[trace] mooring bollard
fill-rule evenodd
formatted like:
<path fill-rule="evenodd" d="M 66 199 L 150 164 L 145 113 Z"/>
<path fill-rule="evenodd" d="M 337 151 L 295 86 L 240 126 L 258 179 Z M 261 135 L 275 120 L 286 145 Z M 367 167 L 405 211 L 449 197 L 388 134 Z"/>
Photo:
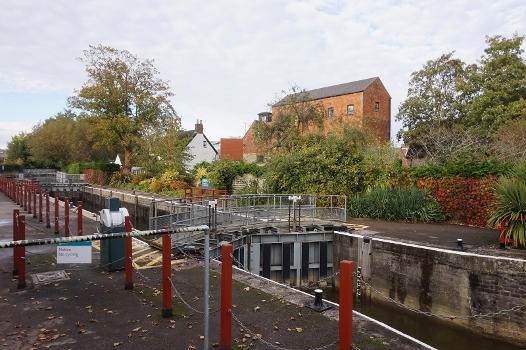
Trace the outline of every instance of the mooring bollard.
<path fill-rule="evenodd" d="M 33 188 L 33 218 L 37 218 L 37 206 L 36 204 L 37 190 L 36 188 Z"/>
<path fill-rule="evenodd" d="M 47 191 L 45 192 L 46 202 L 46 228 L 50 228 L 50 209 L 49 192 Z"/>
<path fill-rule="evenodd" d="M 64 215 L 65 213 L 64 220 L 64 231 L 65 237 L 69 237 L 70 236 L 69 223 L 69 199 L 70 198 L 66 197 L 64 199 Z"/>
<path fill-rule="evenodd" d="M 42 205 L 42 189 L 39 189 L 39 222 L 43 222 Z"/>
<path fill-rule="evenodd" d="M 352 275 L 354 267 L 354 263 L 350 261 L 344 260 L 340 262 L 340 280 L 339 303 L 339 350 L 347 350 L 352 349 L 352 320 L 353 298 L 353 277 Z"/>
<path fill-rule="evenodd" d="M 83 203 L 82 201 L 78 201 L 77 204 L 77 234 L 78 236 L 82 236 L 83 234 L 83 218 L 82 213 L 83 207 Z M 126 232 L 130 232 L 132 231 L 128 231 Z"/>
<path fill-rule="evenodd" d="M 54 232 L 55 234 L 59 234 L 59 211 L 58 196 L 59 195 L 55 194 L 54 199 L 54 207 L 55 211 L 54 220 Z"/>
<path fill-rule="evenodd" d="M 162 278 L 163 298 L 162 317 L 172 317 L 172 307 L 171 276 L 171 242 L 170 235 L 166 234 L 162 234 Z"/>
<path fill-rule="evenodd" d="M 231 313 L 232 305 L 232 258 L 233 246 L 230 244 L 225 244 L 221 246 L 222 254 L 221 277 L 221 302 L 220 325 L 220 347 L 223 349 L 231 349 L 231 329 L 232 317 Z"/>
<path fill-rule="evenodd" d="M 13 241 L 17 241 L 18 239 L 18 225 L 19 209 L 14 209 L 13 212 Z M 18 267 L 17 269 L 18 259 L 19 247 L 14 247 L 13 250 L 13 276 L 19 275 L 18 274 Z"/>
<path fill-rule="evenodd" d="M 26 271 L 25 250 L 25 246 L 18 247 L 20 250 L 18 256 L 18 262 L 17 266 L 18 274 L 18 283 L 17 288 L 22 289 L 26 287 L 25 273 Z M 18 226 L 18 240 L 25 240 L 25 215 L 19 215 Z"/>
<path fill-rule="evenodd" d="M 129 290 L 133 289 L 132 260 L 132 237 L 125 237 L 125 275 L 126 273 L 125 290 Z M 131 220 L 131 216 L 125 216 L 125 232 L 131 232 L 132 230 Z"/>

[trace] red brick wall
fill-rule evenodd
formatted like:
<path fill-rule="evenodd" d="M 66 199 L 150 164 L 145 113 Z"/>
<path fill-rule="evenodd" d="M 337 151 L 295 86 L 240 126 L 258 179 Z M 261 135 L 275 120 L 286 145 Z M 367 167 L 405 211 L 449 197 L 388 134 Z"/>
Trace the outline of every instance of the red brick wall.
<path fill-rule="evenodd" d="M 239 138 L 220 138 L 220 160 L 223 160 L 225 156 L 228 156 L 230 160 L 243 160 L 243 139 Z"/>
<path fill-rule="evenodd" d="M 390 140 L 391 99 L 385 88 L 379 79 L 377 79 L 370 85 L 369 85 L 363 93 L 363 126 L 370 129 L 380 141 L 385 142 Z M 379 102 L 379 111 L 375 111 L 375 102 Z"/>

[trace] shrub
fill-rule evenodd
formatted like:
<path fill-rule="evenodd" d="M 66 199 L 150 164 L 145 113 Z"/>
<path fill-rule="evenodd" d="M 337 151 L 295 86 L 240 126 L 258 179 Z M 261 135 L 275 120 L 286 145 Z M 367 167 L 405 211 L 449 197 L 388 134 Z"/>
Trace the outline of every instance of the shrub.
<path fill-rule="evenodd" d="M 132 178 L 131 183 L 135 185 L 137 185 L 141 183 L 143 181 L 152 177 L 147 173 L 145 172 L 135 175 L 133 175 Z"/>
<path fill-rule="evenodd" d="M 124 184 L 130 183 L 132 178 L 132 175 L 130 171 L 126 169 L 120 169 L 122 170 L 113 173 L 109 182 L 110 186 L 119 187 Z"/>
<path fill-rule="evenodd" d="M 499 183 L 496 186 L 497 199 L 495 203 L 497 207 L 497 209 L 488 220 L 488 224 L 492 226 L 501 226 L 504 230 L 505 237 L 513 240 L 515 245 L 526 246 L 526 195 L 526 162 L 521 162 L 512 171 L 509 178 L 501 178 Z"/>
<path fill-rule="evenodd" d="M 377 219 L 396 221 L 422 221 L 426 222 L 433 221 L 442 221 L 446 219 L 441 206 L 430 194 L 427 190 L 420 190 L 414 187 L 405 188 L 401 188 L 388 185 L 371 188 L 351 198 L 348 205 L 350 215 L 354 217 L 367 217 Z"/>
<path fill-rule="evenodd" d="M 78 162 L 68 165 L 66 171 L 70 174 L 79 174 L 88 169 L 100 170 L 106 172 L 111 173 L 120 170 L 120 166 L 117 164 L 101 161 L 97 162 L 93 161 L 91 162 Z"/>

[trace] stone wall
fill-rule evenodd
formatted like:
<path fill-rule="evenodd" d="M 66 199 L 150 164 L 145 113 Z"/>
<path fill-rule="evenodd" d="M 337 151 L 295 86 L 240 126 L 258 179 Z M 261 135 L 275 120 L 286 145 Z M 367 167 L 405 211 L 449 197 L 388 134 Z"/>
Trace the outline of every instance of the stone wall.
<path fill-rule="evenodd" d="M 524 305 L 526 297 L 526 260 L 481 255 L 409 244 L 382 239 L 371 239 L 368 244 L 361 235 L 344 233 L 334 233 L 334 265 L 336 269 L 340 260 L 351 260 L 356 262 L 354 266 L 361 266 L 364 279 L 384 294 L 410 307 L 423 311 L 447 315 L 472 315 L 489 313 L 511 308 L 516 305 Z M 508 313 L 501 316 L 465 320 L 449 319 L 443 322 L 451 322 L 477 333 L 522 345 L 526 345 L 526 307 L 521 310 Z M 368 290 L 365 294 L 371 298 L 382 298 Z"/>

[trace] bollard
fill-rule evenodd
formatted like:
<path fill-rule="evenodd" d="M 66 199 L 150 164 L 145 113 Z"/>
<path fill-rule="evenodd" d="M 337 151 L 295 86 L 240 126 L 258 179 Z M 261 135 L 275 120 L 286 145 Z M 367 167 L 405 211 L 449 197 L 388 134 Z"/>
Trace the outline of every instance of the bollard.
<path fill-rule="evenodd" d="M 55 214 L 54 221 L 54 232 L 55 234 L 59 234 L 59 210 L 58 199 L 58 195 L 56 194 L 55 193 L 54 200 L 55 198 L 54 203 Z"/>
<path fill-rule="evenodd" d="M 37 190 L 35 187 L 32 192 L 33 192 L 33 218 L 37 218 L 37 206 L 36 204 Z"/>
<path fill-rule="evenodd" d="M 220 331 L 220 347 L 223 349 L 231 349 L 231 328 L 232 318 L 231 314 L 232 304 L 232 258 L 233 246 L 230 244 L 225 244 L 221 246 L 222 253 L 221 276 L 221 296 Z"/>
<path fill-rule="evenodd" d="M 18 274 L 18 284 L 17 288 L 22 289 L 26 287 L 25 273 L 26 271 L 25 250 L 25 246 L 21 247 L 17 247 L 21 249 L 20 250 L 18 256 L 18 262 L 17 266 Z M 25 240 L 25 215 L 19 215 L 18 226 L 18 240 Z"/>
<path fill-rule="evenodd" d="M 39 222 L 43 222 L 42 203 L 42 189 L 39 189 Z"/>
<path fill-rule="evenodd" d="M 46 228 L 50 228 L 50 208 L 49 193 L 47 190 L 45 194 L 46 198 Z"/>
<path fill-rule="evenodd" d="M 162 239 L 162 278 L 163 298 L 162 317 L 172 317 L 172 302 L 171 281 L 170 283 L 171 275 L 171 239 L 169 234 L 163 234 Z"/>
<path fill-rule="evenodd" d="M 18 224 L 19 210 L 14 208 L 13 213 L 13 241 L 17 241 L 18 239 Z M 13 276 L 19 275 L 18 274 L 17 264 L 18 262 L 18 255 L 20 247 L 14 247 L 13 250 Z"/>
<path fill-rule="evenodd" d="M 77 234 L 78 236 L 82 236 L 83 234 L 83 219 L 82 215 L 83 203 L 82 201 L 78 201 L 77 204 Z M 128 231 L 126 232 L 132 232 L 130 231 L 132 230 Z"/>
<path fill-rule="evenodd" d="M 70 236 L 69 223 L 69 199 L 70 198 L 66 197 L 64 199 L 64 215 L 65 213 L 64 220 L 64 231 L 65 237 L 69 237 Z"/>
<path fill-rule="evenodd" d="M 352 326 L 353 292 L 353 279 L 352 275 L 354 267 L 354 263 L 350 261 L 344 260 L 340 262 L 340 273 L 339 310 L 339 350 L 347 350 L 352 349 Z"/>
<path fill-rule="evenodd" d="M 132 237 L 125 237 L 125 273 L 126 277 L 125 286 L 125 290 L 129 290 L 133 289 L 132 260 Z M 125 232 L 131 232 L 132 230 L 131 220 L 131 216 L 125 216 Z"/>
<path fill-rule="evenodd" d="M 32 208 L 31 204 L 32 200 L 32 195 L 31 190 L 28 186 L 27 192 L 27 196 L 26 194 L 27 200 L 27 210 L 28 214 L 31 214 L 32 212 Z"/>

